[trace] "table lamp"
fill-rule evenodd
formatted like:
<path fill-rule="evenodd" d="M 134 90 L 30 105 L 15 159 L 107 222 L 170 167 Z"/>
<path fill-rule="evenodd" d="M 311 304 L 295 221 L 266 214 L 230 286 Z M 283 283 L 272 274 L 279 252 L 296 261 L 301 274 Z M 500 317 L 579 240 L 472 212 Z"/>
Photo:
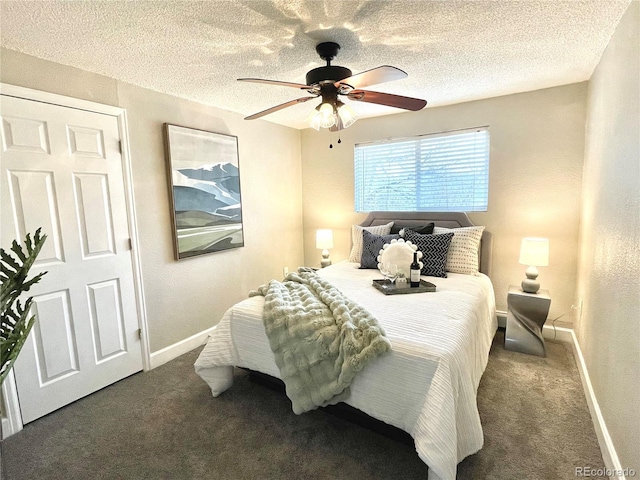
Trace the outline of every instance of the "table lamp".
<path fill-rule="evenodd" d="M 522 281 L 521 285 L 524 292 L 533 294 L 537 293 L 540 287 L 540 283 L 536 280 L 538 276 L 537 266 L 548 266 L 549 252 L 549 243 L 548 239 L 540 238 L 524 238 L 522 240 L 519 260 L 519 264 L 528 265 L 526 272 L 526 278 Z"/>
<path fill-rule="evenodd" d="M 331 265 L 331 261 L 329 257 L 329 253 L 328 249 L 333 248 L 333 233 L 331 229 L 320 229 L 316 231 L 316 248 L 322 249 L 322 259 L 321 264 L 322 268 L 326 267 Z"/>

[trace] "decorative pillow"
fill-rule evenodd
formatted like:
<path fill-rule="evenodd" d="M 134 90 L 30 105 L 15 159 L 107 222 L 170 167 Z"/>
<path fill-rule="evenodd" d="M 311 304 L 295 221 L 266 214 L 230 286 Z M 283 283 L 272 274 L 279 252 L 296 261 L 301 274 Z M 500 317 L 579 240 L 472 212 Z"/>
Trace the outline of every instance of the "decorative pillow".
<path fill-rule="evenodd" d="M 391 240 L 389 244 L 384 244 L 377 258 L 378 263 L 377 268 L 382 271 L 381 267 L 386 263 L 394 265 L 398 268 L 398 272 L 402 272 L 408 277 L 410 273 L 410 266 L 413 260 L 413 254 L 417 251 L 420 268 L 424 266 L 420 260 L 422 257 L 422 253 L 418 251 L 418 247 L 410 242 L 401 238 L 399 239 Z"/>
<path fill-rule="evenodd" d="M 349 262 L 359 263 L 361 259 L 363 242 L 363 236 L 362 232 L 365 230 L 378 235 L 388 235 L 393 224 L 393 221 L 385 225 L 372 226 L 368 227 L 363 227 L 356 225 L 352 225 L 352 246 L 349 258 Z"/>
<path fill-rule="evenodd" d="M 392 227 L 390 233 L 395 234 L 393 233 L 398 233 L 402 236 L 404 234 L 403 229 L 408 228 L 416 233 L 421 234 L 432 234 L 434 230 L 435 224 L 432 222 L 422 226 L 416 225 L 418 226 L 406 226 L 395 224 Z"/>
<path fill-rule="evenodd" d="M 407 228 L 405 231 L 405 239 L 416 245 L 423 255 L 422 260 L 423 266 L 421 270 L 421 275 L 440 277 L 447 277 L 446 271 L 447 255 L 454 234 L 450 233 L 423 235 L 418 234 Z"/>
<path fill-rule="evenodd" d="M 362 255 L 360 261 L 360 269 L 378 269 L 378 262 L 377 258 L 381 249 L 383 248 L 384 244 L 390 243 L 392 240 L 401 238 L 399 234 L 379 235 L 373 234 L 366 230 L 362 231 L 363 237 L 363 244 Z"/>
<path fill-rule="evenodd" d="M 446 270 L 453 273 L 468 274 L 474 275 L 478 273 L 479 267 L 479 248 L 484 226 L 470 226 L 450 229 L 441 227 L 435 227 L 434 234 L 450 233 L 454 234 L 449 250 L 447 261 Z"/>

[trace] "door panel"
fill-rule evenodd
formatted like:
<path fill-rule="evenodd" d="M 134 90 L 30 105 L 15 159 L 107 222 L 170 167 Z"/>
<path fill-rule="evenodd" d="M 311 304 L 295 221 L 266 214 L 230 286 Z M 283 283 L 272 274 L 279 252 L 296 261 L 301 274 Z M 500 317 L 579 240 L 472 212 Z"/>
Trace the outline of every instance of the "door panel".
<path fill-rule="evenodd" d="M 27 233 L 33 234 L 37 228 L 42 227 L 43 232 L 47 232 L 48 238 L 34 264 L 34 268 L 63 262 L 62 244 L 57 207 L 57 200 L 53 180 L 53 172 L 8 170 L 9 180 L 8 192 L 9 196 L 8 201 L 12 207 L 16 238 L 24 239 Z M 29 201 L 29 197 L 38 198 L 38 202 Z M 7 228 L 8 224 L 3 221 L 3 227 Z"/>
<path fill-rule="evenodd" d="M 13 97 L 2 96 L 2 246 L 7 248 L 15 238 L 20 240 L 40 227 L 49 236 L 31 274 L 47 269 L 47 275 L 28 292 L 34 297 L 33 312 L 37 317 L 35 326 L 15 365 L 15 374 L 23 420 L 26 423 L 142 369 L 142 360 L 132 260 L 120 145 L 118 120 L 114 116 Z"/>
<path fill-rule="evenodd" d="M 47 126 L 45 122 L 32 119 L 3 116 L 3 151 L 17 151 L 50 154 Z"/>
<path fill-rule="evenodd" d="M 67 126 L 67 130 L 69 145 L 69 151 L 71 156 L 82 156 L 90 158 L 96 158 L 105 159 L 104 139 L 103 132 L 100 130 L 75 126 Z"/>
<path fill-rule="evenodd" d="M 78 372 L 78 356 L 70 307 L 68 291 L 64 290 L 34 297 L 34 301 L 32 313 L 36 315 L 38 320 L 33 329 L 33 342 L 35 347 L 36 361 L 36 366 L 39 376 L 39 383 L 41 387 Z"/>
<path fill-rule="evenodd" d="M 83 259 L 87 259 L 93 256 L 104 255 L 115 255 L 113 223 L 112 221 L 110 197 L 108 189 L 108 179 L 106 175 L 100 174 L 74 174 L 74 188 L 76 209 L 82 246 Z"/>
<path fill-rule="evenodd" d="M 87 286 L 94 344 L 94 355 L 97 364 L 108 360 L 114 356 L 126 353 L 126 340 L 124 334 L 125 327 L 122 313 L 119 280 L 115 279 Z"/>

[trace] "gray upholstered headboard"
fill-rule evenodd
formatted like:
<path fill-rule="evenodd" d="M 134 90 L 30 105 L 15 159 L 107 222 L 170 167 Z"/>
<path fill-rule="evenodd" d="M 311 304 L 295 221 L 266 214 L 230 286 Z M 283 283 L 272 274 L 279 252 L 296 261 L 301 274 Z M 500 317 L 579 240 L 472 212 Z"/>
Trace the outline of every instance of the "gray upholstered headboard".
<path fill-rule="evenodd" d="M 393 221 L 404 226 L 421 225 L 432 222 L 437 226 L 448 228 L 453 228 L 470 226 L 474 225 L 465 212 L 370 212 L 368 216 L 361 224 L 361 226 L 368 226 L 385 224 Z M 493 240 L 490 232 L 484 230 L 481 241 L 480 250 L 480 261 L 479 270 L 491 278 L 492 253 Z"/>

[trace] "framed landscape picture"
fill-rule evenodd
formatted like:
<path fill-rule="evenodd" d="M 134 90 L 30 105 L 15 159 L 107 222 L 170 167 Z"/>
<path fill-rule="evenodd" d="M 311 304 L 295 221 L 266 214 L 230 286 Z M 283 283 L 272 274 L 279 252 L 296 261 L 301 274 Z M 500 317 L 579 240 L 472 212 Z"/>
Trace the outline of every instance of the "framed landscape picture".
<path fill-rule="evenodd" d="M 165 149 L 167 157 L 172 213 L 175 253 L 178 260 L 195 256 L 244 246 L 240 185 L 240 179 L 237 137 L 168 124 L 164 124 Z"/>

